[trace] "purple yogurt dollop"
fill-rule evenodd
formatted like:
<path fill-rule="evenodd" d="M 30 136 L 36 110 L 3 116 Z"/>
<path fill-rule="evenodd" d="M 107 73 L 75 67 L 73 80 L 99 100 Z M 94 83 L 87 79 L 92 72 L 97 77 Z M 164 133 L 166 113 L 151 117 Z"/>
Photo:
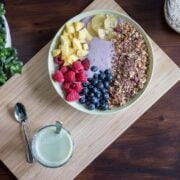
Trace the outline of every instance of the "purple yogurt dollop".
<path fill-rule="evenodd" d="M 112 58 L 114 54 L 115 53 L 114 48 L 111 41 L 103 40 L 98 38 L 94 38 L 88 43 L 89 47 L 89 52 L 87 58 L 89 59 L 90 63 L 90 67 L 93 66 L 97 66 L 98 68 L 98 70 L 102 70 L 103 71 L 111 68 L 111 64 Z M 89 69 L 87 72 L 87 77 L 91 77 L 93 76 L 93 72 Z"/>

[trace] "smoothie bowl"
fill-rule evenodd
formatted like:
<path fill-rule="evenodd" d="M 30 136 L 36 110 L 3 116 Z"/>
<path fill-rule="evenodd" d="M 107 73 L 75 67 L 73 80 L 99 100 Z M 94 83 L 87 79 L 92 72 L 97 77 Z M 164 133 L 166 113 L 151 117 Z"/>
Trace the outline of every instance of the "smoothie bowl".
<path fill-rule="evenodd" d="M 69 20 L 57 33 L 54 38 L 50 47 L 48 58 L 48 66 L 50 79 L 57 92 L 68 104 L 81 111 L 94 114 L 105 114 L 117 112 L 128 107 L 142 95 L 151 79 L 153 67 L 153 58 L 152 47 L 146 34 L 142 28 L 134 21 L 130 18 L 117 12 L 106 10 L 95 10 L 80 14 Z"/>

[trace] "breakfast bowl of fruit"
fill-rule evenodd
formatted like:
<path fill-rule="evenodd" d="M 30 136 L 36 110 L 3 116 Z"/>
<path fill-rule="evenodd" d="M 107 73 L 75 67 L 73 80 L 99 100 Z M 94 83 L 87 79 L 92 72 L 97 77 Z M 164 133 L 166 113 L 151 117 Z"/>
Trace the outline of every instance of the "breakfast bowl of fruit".
<path fill-rule="evenodd" d="M 50 46 L 48 57 L 48 67 L 50 79 L 55 89 L 62 99 L 66 101 L 70 105 L 78 110 L 88 113 L 95 114 L 109 114 L 120 111 L 125 108 L 129 107 L 140 98 L 149 84 L 153 70 L 153 54 L 150 42 L 144 30 L 133 20 L 125 15 L 114 11 L 106 10 L 93 10 L 77 15 L 71 19 L 62 26 L 55 36 Z"/>

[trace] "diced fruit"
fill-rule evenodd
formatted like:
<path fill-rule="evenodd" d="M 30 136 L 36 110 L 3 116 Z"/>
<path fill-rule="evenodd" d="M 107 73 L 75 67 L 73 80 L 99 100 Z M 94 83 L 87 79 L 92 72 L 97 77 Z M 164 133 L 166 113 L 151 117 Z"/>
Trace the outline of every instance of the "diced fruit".
<path fill-rule="evenodd" d="M 66 26 L 66 31 L 69 33 L 74 33 L 75 31 L 74 27 L 72 23 L 67 23 Z"/>
<path fill-rule="evenodd" d="M 67 65 L 73 64 L 72 63 L 79 59 L 76 55 L 73 54 L 65 58 L 65 65 L 64 63 L 65 67 Z"/>
<path fill-rule="evenodd" d="M 88 50 L 89 48 L 88 49 L 88 44 L 84 43 L 86 44 L 83 44 L 83 48 L 84 50 Z"/>
<path fill-rule="evenodd" d="M 68 45 L 66 44 L 65 44 L 61 46 L 61 51 L 62 57 L 63 59 L 68 56 L 70 55 L 70 49 Z"/>
<path fill-rule="evenodd" d="M 78 50 L 77 52 L 77 56 L 80 58 L 85 57 L 88 53 L 88 51 L 86 50 Z"/>
<path fill-rule="evenodd" d="M 61 45 L 64 45 L 71 46 L 71 42 L 69 38 L 67 38 L 69 37 L 65 35 L 61 35 L 60 39 L 61 41 Z"/>
<path fill-rule="evenodd" d="M 80 31 L 84 26 L 85 25 L 81 22 L 74 22 L 74 26 L 76 31 Z"/>
<path fill-rule="evenodd" d="M 79 95 L 75 90 L 71 90 L 68 94 L 67 92 L 66 100 L 69 101 L 75 101 L 79 100 Z"/>
<path fill-rule="evenodd" d="M 106 17 L 106 19 L 104 21 L 104 28 L 106 29 L 110 29 L 108 30 L 115 28 L 116 27 L 118 22 L 117 23 L 117 18 L 115 16 L 107 14 Z"/>
<path fill-rule="evenodd" d="M 58 56 L 61 52 L 61 50 L 59 49 L 54 49 L 52 52 L 53 57 Z"/>
<path fill-rule="evenodd" d="M 73 38 L 73 48 L 76 50 L 81 50 L 82 48 L 80 40 L 76 39 L 78 38 Z"/>
<path fill-rule="evenodd" d="M 57 70 L 53 75 L 53 79 L 58 82 L 60 83 L 64 82 L 64 77 L 61 71 L 59 70 Z"/>
<path fill-rule="evenodd" d="M 84 69 L 84 68 L 80 61 L 75 61 L 72 65 L 72 69 L 75 73 L 79 72 L 79 71 Z"/>
<path fill-rule="evenodd" d="M 73 71 L 69 71 L 63 75 L 65 76 L 64 77 L 65 81 L 70 82 L 74 82 L 76 80 L 75 76 L 75 72 Z"/>

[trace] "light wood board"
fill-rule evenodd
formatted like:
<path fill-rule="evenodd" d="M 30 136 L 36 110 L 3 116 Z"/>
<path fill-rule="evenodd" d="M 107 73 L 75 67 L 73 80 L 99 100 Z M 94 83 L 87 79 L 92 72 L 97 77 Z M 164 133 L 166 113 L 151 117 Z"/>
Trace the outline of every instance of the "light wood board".
<path fill-rule="evenodd" d="M 28 180 L 33 179 L 39 180 L 54 179 L 67 180 L 72 179 L 76 176 L 114 141 L 167 91 L 180 79 L 180 70 L 166 54 L 152 41 L 155 60 L 153 77 L 143 96 L 134 104 L 131 107 L 113 115 L 100 116 L 90 115 L 77 111 L 66 104 L 56 93 L 52 86 L 48 77 L 47 62 L 47 55 L 50 43 L 49 43 L 34 56 L 25 66 L 21 76 L 18 75 L 10 79 L 0 90 L 0 158 L 11 171 L 18 179 Z M 19 125 L 14 120 L 12 112 L 14 104 L 19 101 L 24 103 L 27 108 L 29 119 L 29 127 L 32 134 L 42 126 L 59 120 L 63 122 L 65 127 L 70 130 L 75 144 L 75 149 L 72 159 L 63 167 L 55 169 L 50 169 L 43 167 L 37 163 L 31 165 L 25 162 L 25 151 L 22 137 Z M 122 12 L 124 12 L 114 0 L 96 0 L 84 10 L 101 9 L 110 9 Z"/>

